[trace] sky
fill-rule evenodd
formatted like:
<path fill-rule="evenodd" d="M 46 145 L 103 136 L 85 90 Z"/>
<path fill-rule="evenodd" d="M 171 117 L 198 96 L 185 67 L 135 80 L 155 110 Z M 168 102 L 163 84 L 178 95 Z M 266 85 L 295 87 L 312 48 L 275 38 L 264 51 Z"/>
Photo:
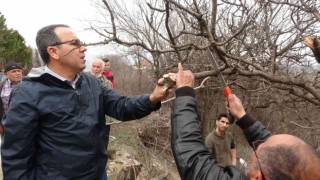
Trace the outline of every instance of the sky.
<path fill-rule="evenodd" d="M 102 39 L 94 32 L 86 30 L 88 26 L 88 20 L 94 20 L 97 14 L 92 0 L 18 0 L 0 0 L 0 11 L 6 19 L 6 24 L 8 28 L 16 30 L 24 37 L 27 45 L 36 48 L 35 38 L 38 30 L 43 27 L 50 24 L 67 24 L 75 31 L 81 40 L 86 43 L 96 42 Z M 89 47 L 86 53 L 87 67 L 91 60 L 100 55 L 107 54 L 105 47 Z"/>

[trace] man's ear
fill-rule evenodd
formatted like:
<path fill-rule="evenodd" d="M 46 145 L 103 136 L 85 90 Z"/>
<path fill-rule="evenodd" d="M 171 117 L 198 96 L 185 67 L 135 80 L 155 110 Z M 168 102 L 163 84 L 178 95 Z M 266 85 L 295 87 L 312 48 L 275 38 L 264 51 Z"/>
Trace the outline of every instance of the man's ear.
<path fill-rule="evenodd" d="M 258 180 L 264 180 L 262 174 L 261 170 L 259 170 L 258 173 Z"/>
<path fill-rule="evenodd" d="M 250 177 L 249 180 L 258 180 L 258 177 L 253 178 L 255 177 Z"/>
<path fill-rule="evenodd" d="M 249 177 L 249 180 L 263 180 L 258 177 L 260 176 L 255 176 L 253 177 Z"/>
<path fill-rule="evenodd" d="M 59 55 L 60 57 L 58 50 L 59 52 L 58 48 L 57 48 L 53 46 L 49 46 L 48 48 L 47 46 L 47 51 L 50 56 L 54 59 L 59 59 Z"/>
<path fill-rule="evenodd" d="M 263 178 L 262 174 L 260 170 L 254 170 L 249 173 L 248 174 L 248 179 L 251 180 L 263 180 Z"/>

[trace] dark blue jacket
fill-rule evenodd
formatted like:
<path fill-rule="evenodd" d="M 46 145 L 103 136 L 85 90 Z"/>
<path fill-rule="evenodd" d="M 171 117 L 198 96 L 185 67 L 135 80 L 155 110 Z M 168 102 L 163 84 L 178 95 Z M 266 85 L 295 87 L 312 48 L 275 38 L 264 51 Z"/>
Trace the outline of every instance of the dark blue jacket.
<path fill-rule="evenodd" d="M 161 104 L 152 105 L 149 100 L 149 95 L 145 95 L 135 96 L 130 98 L 121 96 L 111 89 L 108 89 L 104 86 L 93 76 L 83 73 L 80 74 L 80 78 L 76 84 L 76 91 L 68 84 L 46 73 L 38 77 L 29 78 L 20 83 L 12 92 L 8 111 L 3 120 L 3 124 L 5 128 L 5 132 L 2 138 L 2 164 L 4 180 L 31 180 L 35 179 L 40 180 L 64 180 L 68 179 L 87 180 L 99 179 L 105 167 L 107 160 L 107 156 L 106 152 L 108 144 L 108 139 L 110 127 L 105 124 L 105 115 L 124 121 L 141 118 L 160 108 Z"/>
<path fill-rule="evenodd" d="M 224 168 L 218 166 L 212 155 L 204 143 L 199 125 L 196 106 L 196 102 L 193 89 L 188 87 L 184 87 L 176 90 L 176 98 L 173 107 L 171 126 L 171 146 L 177 167 L 182 180 L 247 180 L 246 176 L 238 169 L 234 166 L 227 166 Z M 265 139 L 271 135 L 271 134 L 260 122 L 252 120 L 249 115 L 245 115 L 244 117 L 237 121 L 237 123 L 244 131 L 244 133 L 250 145 L 255 141 Z"/>

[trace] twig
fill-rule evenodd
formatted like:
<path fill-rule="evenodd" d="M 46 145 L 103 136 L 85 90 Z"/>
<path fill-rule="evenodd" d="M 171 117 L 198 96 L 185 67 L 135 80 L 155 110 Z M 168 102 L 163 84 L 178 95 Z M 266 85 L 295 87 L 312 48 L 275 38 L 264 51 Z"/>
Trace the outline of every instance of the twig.
<path fill-rule="evenodd" d="M 295 122 L 291 121 L 290 122 L 290 123 L 295 124 L 295 125 L 305 129 L 315 129 L 315 127 L 309 127 L 303 126 Z"/>
<path fill-rule="evenodd" d="M 105 124 L 107 125 L 112 125 L 122 123 L 122 121 L 115 121 L 117 122 L 107 123 Z"/>
<path fill-rule="evenodd" d="M 194 88 L 195 90 L 198 89 L 203 88 L 206 86 L 204 85 L 205 81 L 206 81 L 211 77 L 209 76 L 204 79 L 203 80 L 200 85 Z M 122 121 L 116 121 L 118 122 L 106 123 L 106 125 L 112 125 L 122 123 Z M 172 97 L 174 98 L 171 98 L 167 100 L 161 102 L 161 104 L 167 103 L 168 102 L 173 100 L 177 97 Z"/>
<path fill-rule="evenodd" d="M 200 86 L 198 86 L 194 88 L 195 90 L 200 88 L 204 88 L 206 86 L 204 84 L 206 80 L 208 80 L 210 77 L 209 76 L 207 77 L 201 82 Z M 169 99 L 161 102 L 161 104 L 163 104 L 171 101 L 175 99 L 177 97 L 173 97 Z"/>

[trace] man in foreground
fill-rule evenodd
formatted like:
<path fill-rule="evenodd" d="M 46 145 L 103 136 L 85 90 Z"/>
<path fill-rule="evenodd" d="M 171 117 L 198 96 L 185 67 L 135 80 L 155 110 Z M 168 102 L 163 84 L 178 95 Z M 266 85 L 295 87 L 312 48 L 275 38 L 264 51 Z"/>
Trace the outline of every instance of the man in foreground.
<path fill-rule="evenodd" d="M 206 137 L 205 142 L 206 145 L 216 161 L 217 161 L 219 166 L 224 167 L 228 165 L 235 165 L 236 167 L 236 150 L 235 143 L 233 135 L 229 132 L 226 130 L 229 128 L 230 124 L 226 113 L 220 113 L 217 117 L 215 121 L 216 122 L 216 126 L 214 130 Z"/>
<path fill-rule="evenodd" d="M 168 96 L 168 91 L 162 91 L 162 87 L 157 86 L 151 94 L 130 97 L 120 96 L 117 92 L 102 85 L 97 78 L 81 71 L 85 68 L 85 53 L 87 49 L 79 39 L 74 31 L 68 25 L 58 24 L 44 27 L 37 32 L 36 41 L 40 55 L 46 65 L 39 75 L 34 75 L 18 84 L 12 92 L 8 110 L 3 120 L 3 124 L 6 129 L 2 141 L 2 167 L 4 179 L 17 180 L 47 180 L 51 179 L 64 180 L 70 179 L 83 180 L 100 180 L 106 175 L 105 166 L 107 162 L 107 149 L 110 126 L 106 126 L 105 115 L 124 121 L 141 118 L 160 108 L 162 100 Z"/>
<path fill-rule="evenodd" d="M 240 100 L 235 95 L 231 94 L 228 98 L 229 106 L 228 110 L 238 121 L 235 123 L 243 130 L 248 142 L 253 149 L 253 151 L 248 162 L 248 168 L 246 171 L 246 175 L 234 166 L 227 166 L 223 168 L 218 166 L 212 155 L 205 145 L 202 139 L 202 135 L 199 126 L 196 105 L 194 86 L 194 75 L 189 71 L 184 71 L 179 63 L 179 70 L 176 79 L 176 98 L 173 107 L 172 117 L 171 144 L 175 161 L 180 175 L 183 180 L 187 179 L 194 180 L 223 180 L 227 179 L 242 180 L 248 179 L 263 180 L 320 180 L 320 160 L 313 149 L 300 139 L 294 136 L 286 134 L 273 135 L 258 121 L 253 120 L 245 111 Z"/>

